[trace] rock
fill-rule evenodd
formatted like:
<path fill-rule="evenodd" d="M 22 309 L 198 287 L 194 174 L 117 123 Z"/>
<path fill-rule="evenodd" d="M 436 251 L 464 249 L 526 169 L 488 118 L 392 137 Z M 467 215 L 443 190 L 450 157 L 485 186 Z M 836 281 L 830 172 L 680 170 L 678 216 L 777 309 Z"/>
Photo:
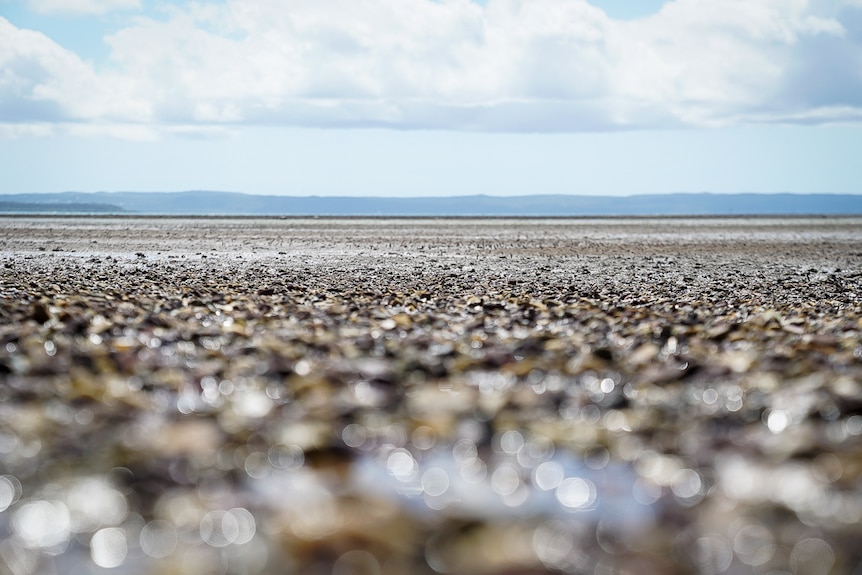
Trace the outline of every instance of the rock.
<path fill-rule="evenodd" d="M 51 320 L 51 315 L 47 308 L 44 304 L 40 302 L 35 302 L 31 308 L 30 317 L 38 323 L 43 324 Z"/>

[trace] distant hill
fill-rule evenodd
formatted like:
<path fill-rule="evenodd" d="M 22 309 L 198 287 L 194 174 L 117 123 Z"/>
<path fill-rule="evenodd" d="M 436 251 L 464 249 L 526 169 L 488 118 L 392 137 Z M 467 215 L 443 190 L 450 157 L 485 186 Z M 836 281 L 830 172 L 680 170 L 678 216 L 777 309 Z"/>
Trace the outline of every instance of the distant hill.
<path fill-rule="evenodd" d="M 47 201 L 39 201 L 41 198 L 31 201 L 10 201 L 0 200 L 0 213 L 120 213 L 125 211 L 120 207 L 115 205 L 100 203 L 74 202 Z"/>
<path fill-rule="evenodd" d="M 15 194 L 0 196 L 0 212 L 42 212 L 133 213 L 163 215 L 218 215 L 373 216 L 608 216 L 691 215 L 784 215 L 862 214 L 862 195 L 839 194 L 738 194 L 682 193 L 655 195 L 635 195 L 624 197 L 559 195 L 507 196 L 472 195 L 468 196 L 401 198 L 365 197 L 275 196 L 209 191 L 186 191 L 182 192 L 99 192 L 93 193 L 71 192 L 40 194 Z"/>

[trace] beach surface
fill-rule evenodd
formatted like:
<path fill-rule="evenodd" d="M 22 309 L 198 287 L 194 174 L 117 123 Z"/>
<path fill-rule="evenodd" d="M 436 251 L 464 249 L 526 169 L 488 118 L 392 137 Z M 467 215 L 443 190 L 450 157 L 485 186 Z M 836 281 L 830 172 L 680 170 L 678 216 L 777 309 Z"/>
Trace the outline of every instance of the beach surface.
<path fill-rule="evenodd" d="M 22 575 L 85 574 L 538 574 L 844 574 L 862 569 L 862 245 L 862 218 L 651 218 L 547 219 L 44 217 L 0 217 L 0 572 Z"/>

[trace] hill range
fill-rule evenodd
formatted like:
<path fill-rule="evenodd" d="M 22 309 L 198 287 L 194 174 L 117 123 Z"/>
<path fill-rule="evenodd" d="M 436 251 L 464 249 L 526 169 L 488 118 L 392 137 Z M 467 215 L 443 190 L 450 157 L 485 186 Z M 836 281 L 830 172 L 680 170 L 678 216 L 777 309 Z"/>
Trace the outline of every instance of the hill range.
<path fill-rule="evenodd" d="M 625 196 L 547 195 L 503 196 L 475 195 L 443 197 L 426 197 L 282 196 L 213 191 L 183 191 L 179 192 L 77 192 L 10 194 L 0 196 L 0 213 L 37 213 L 64 214 L 68 213 L 166 215 L 339 216 L 645 216 L 657 215 L 839 215 L 862 214 L 862 194 L 738 194 L 682 193 Z"/>

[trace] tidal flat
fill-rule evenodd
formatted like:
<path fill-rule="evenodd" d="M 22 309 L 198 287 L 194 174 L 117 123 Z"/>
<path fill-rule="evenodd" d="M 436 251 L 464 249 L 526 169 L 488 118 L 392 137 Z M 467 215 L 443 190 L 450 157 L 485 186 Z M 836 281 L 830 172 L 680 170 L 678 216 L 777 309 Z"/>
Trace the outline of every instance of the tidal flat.
<path fill-rule="evenodd" d="M 14 575 L 179 574 L 421 575 L 666 574 L 839 575 L 862 568 L 862 218 L 710 218 L 500 219 L 37 217 L 0 217 L 0 572 Z"/>

